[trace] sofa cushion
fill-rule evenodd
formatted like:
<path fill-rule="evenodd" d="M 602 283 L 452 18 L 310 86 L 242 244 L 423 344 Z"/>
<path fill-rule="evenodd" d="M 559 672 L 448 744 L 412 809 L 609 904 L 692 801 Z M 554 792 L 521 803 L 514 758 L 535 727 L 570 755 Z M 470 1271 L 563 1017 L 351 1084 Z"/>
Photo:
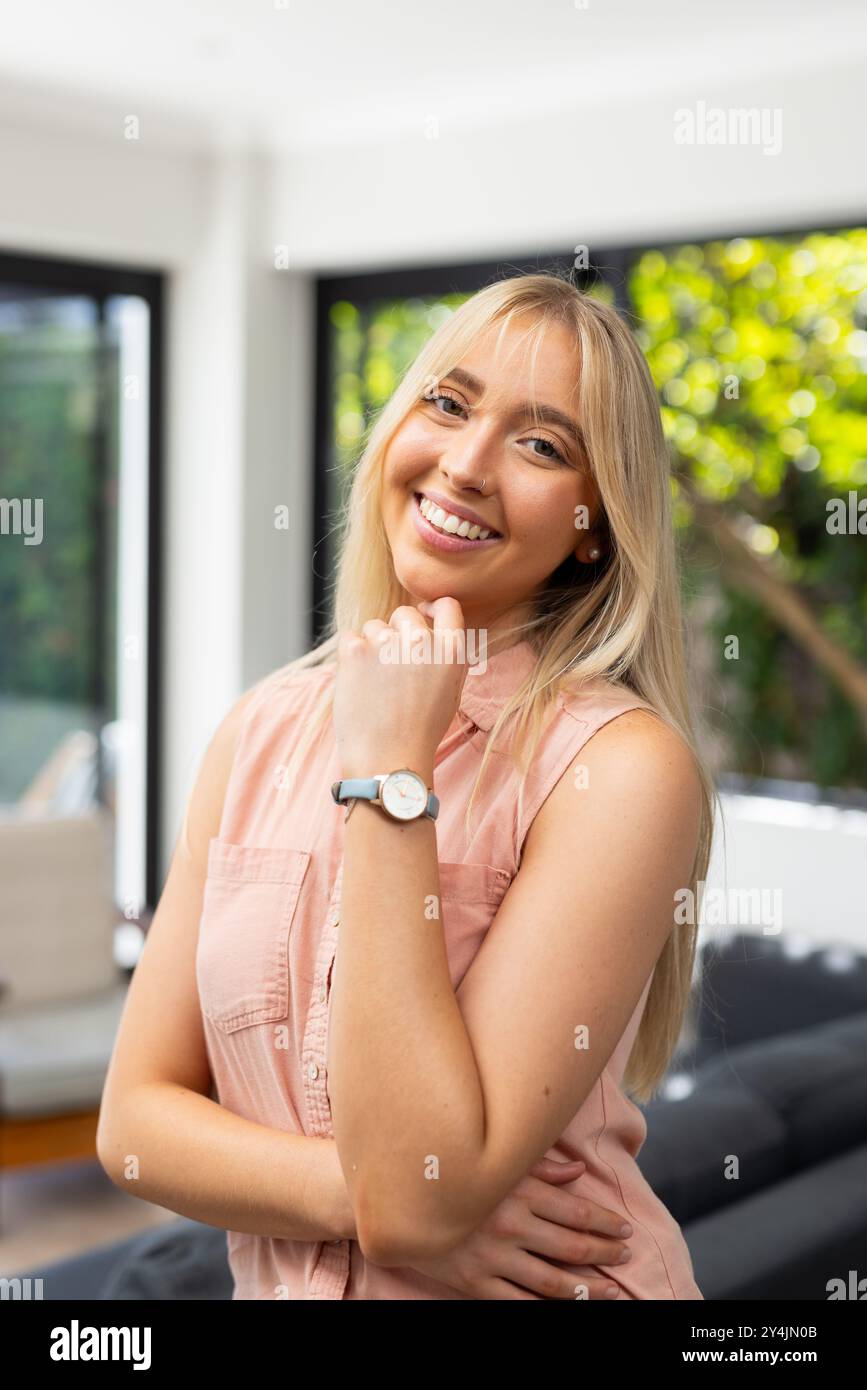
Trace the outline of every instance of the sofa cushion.
<path fill-rule="evenodd" d="M 788 1172 L 793 1172 L 867 1142 L 867 1011 L 733 1050 L 702 1066 L 698 1081 L 705 1095 L 728 1090 L 733 1082 L 749 1090 L 753 1097 L 760 1098 L 778 1114 L 787 1134 Z"/>
<path fill-rule="evenodd" d="M 99 1297 L 104 1300 L 231 1300 L 234 1286 L 227 1258 L 227 1235 L 225 1231 L 187 1218 L 181 1218 L 166 1225 L 147 1232 L 130 1241 L 102 1288 Z"/>
<path fill-rule="evenodd" d="M 788 1137 L 782 1117 L 763 1098 L 733 1081 L 705 1092 L 701 1086 L 682 1100 L 655 1099 L 643 1107 L 647 1125 L 647 1138 L 637 1157 L 638 1166 L 652 1188 L 680 1224 L 738 1201 L 745 1195 L 782 1179 L 788 1172 Z M 739 1178 L 726 1177 L 727 1156 L 734 1154 L 739 1158 Z"/>
<path fill-rule="evenodd" d="M 646 1178 L 680 1224 L 734 1202 L 815 1164 L 867 1142 L 867 1012 L 809 1029 L 731 1049 L 685 1075 L 692 1082 L 692 1091 L 679 1100 L 657 1097 L 643 1107 L 649 1134 L 636 1160 Z M 737 1177 L 725 1177 L 731 1155 L 738 1159 Z"/>
<path fill-rule="evenodd" d="M 867 1203 L 865 1199 L 866 1145 L 814 1167 L 726 1209 L 688 1225 L 683 1233 L 690 1251 L 696 1281 L 706 1300 L 828 1300 L 828 1280 L 840 1280 L 848 1287 L 852 1270 L 862 1279 L 865 1272 L 864 1252 L 867 1247 Z"/>
<path fill-rule="evenodd" d="M 12 1119 L 87 1110 L 99 1106 L 107 1068 L 126 996 L 126 983 L 92 996 L 0 1014 L 0 1116 Z"/>
<path fill-rule="evenodd" d="M 91 996 L 116 984 L 119 973 L 114 957 L 114 935 L 119 916 L 114 904 L 113 867 L 113 820 L 107 811 L 100 807 L 85 814 L 66 817 L 0 818 L 0 882 L 4 886 L 0 919 L 0 1014 Z"/>
<path fill-rule="evenodd" d="M 701 953 L 700 987 L 697 991 L 692 1056 L 696 1066 L 726 1048 L 786 1034 L 867 1010 L 867 957 L 847 948 L 819 948 L 796 954 L 791 939 L 741 933 L 710 944 Z"/>

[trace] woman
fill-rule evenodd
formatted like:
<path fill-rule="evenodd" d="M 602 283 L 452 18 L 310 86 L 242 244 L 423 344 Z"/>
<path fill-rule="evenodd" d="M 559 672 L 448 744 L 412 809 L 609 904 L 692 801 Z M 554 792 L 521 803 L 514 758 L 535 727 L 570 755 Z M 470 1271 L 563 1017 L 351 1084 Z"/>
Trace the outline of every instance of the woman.
<path fill-rule="evenodd" d="M 476 294 L 434 333 L 373 425 L 348 501 L 331 636 L 313 652 L 259 682 L 229 712 L 206 753 L 156 916 L 131 987 L 103 1098 L 98 1153 L 109 1174 L 145 1198 L 227 1229 L 236 1298 L 479 1299 L 568 1298 L 701 1299 L 682 1234 L 634 1161 L 647 1132 L 639 1106 L 662 1079 L 683 1023 L 694 963 L 695 926 L 674 928 L 674 894 L 705 877 L 714 793 L 694 746 L 685 680 L 667 455 L 655 393 L 644 359 L 617 314 L 558 277 L 541 273 L 495 283 Z"/>

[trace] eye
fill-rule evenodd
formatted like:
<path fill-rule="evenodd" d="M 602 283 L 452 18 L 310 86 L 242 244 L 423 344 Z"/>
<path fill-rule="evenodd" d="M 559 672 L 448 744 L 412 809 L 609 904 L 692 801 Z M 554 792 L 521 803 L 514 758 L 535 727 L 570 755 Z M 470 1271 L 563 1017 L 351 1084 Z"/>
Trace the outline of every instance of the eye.
<path fill-rule="evenodd" d="M 536 436 L 532 436 L 526 441 L 531 444 L 540 444 L 544 445 L 552 451 L 550 454 L 537 454 L 536 457 L 545 458 L 563 463 L 567 462 L 564 456 L 550 440 Z"/>
<path fill-rule="evenodd" d="M 440 401 L 447 401 L 451 402 L 460 409 L 464 409 L 460 401 L 454 396 L 443 390 L 434 394 L 425 394 L 420 399 L 422 403 L 429 404 L 434 404 Z M 437 412 L 455 418 L 459 418 L 459 416 L 450 411 L 442 410 Z"/>
<path fill-rule="evenodd" d="M 446 387 L 433 394 L 425 394 L 419 398 L 420 403 L 434 405 L 438 412 L 451 418 L 461 418 L 460 412 L 466 409 L 462 402 L 455 396 L 450 393 Z M 548 460 L 567 466 L 571 466 L 568 460 L 552 441 L 540 436 L 531 436 L 525 441 L 531 444 L 538 444 L 546 446 L 551 452 L 547 454 L 533 452 L 536 458 Z M 450 402 L 458 408 L 456 412 L 444 409 L 440 409 L 437 403 L 443 401 Z"/>

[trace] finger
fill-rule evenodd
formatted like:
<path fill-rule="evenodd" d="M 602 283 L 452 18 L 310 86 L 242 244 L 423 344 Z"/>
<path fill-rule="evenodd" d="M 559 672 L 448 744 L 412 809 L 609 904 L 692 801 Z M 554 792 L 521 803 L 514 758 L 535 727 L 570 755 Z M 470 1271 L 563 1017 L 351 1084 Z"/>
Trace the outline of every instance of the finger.
<path fill-rule="evenodd" d="M 623 1253 L 630 1253 L 624 1242 L 597 1235 L 588 1229 L 573 1229 L 528 1213 L 518 1237 L 521 1247 L 538 1255 L 561 1261 L 571 1266 L 583 1266 L 598 1265 L 614 1268 L 628 1262 L 622 1260 Z"/>
<path fill-rule="evenodd" d="M 363 624 L 361 632 L 374 648 L 378 649 L 396 637 L 395 629 L 380 619 L 370 619 Z"/>
<path fill-rule="evenodd" d="M 341 659 L 353 655 L 363 647 L 365 640 L 360 632 L 353 629 L 344 629 L 338 636 L 338 655 Z"/>
<path fill-rule="evenodd" d="M 409 605 L 400 605 L 390 615 L 389 622 L 392 627 L 398 628 L 407 627 L 412 630 L 418 630 L 429 632 L 429 626 L 423 615 L 416 608 Z"/>
<path fill-rule="evenodd" d="M 524 1250 L 531 1250 L 536 1255 L 544 1255 L 548 1259 L 561 1259 L 565 1265 L 603 1265 L 612 1270 L 628 1263 L 633 1254 L 623 1240 L 613 1240 L 608 1236 L 598 1236 L 591 1230 L 574 1230 L 528 1212 L 527 1219 L 518 1238 Z"/>
<path fill-rule="evenodd" d="M 586 1168 L 584 1160 L 570 1160 L 562 1161 L 545 1158 L 536 1163 L 529 1172 L 532 1176 L 549 1183 L 554 1183 L 572 1181 L 581 1175 Z"/>
<path fill-rule="evenodd" d="M 475 1296 L 482 1300 L 526 1300 L 541 1301 L 541 1296 L 500 1278 L 493 1278 L 480 1282 L 480 1292 Z"/>
<path fill-rule="evenodd" d="M 598 1270 L 582 1267 L 572 1270 L 563 1270 L 525 1251 L 515 1248 L 513 1257 L 507 1261 L 504 1272 L 508 1279 L 545 1299 L 577 1300 L 583 1298 L 613 1300 L 619 1292 L 619 1285 L 603 1276 Z"/>
<path fill-rule="evenodd" d="M 449 596 L 444 596 L 432 601 L 428 605 L 429 615 L 432 619 L 434 628 L 441 627 L 457 630 L 463 630 L 465 626 L 464 616 L 460 603 L 455 599 Z"/>
<path fill-rule="evenodd" d="M 367 652 L 373 652 L 381 665 L 393 664 L 400 660 L 399 651 L 400 635 L 396 630 L 378 619 L 370 619 L 363 625 L 362 632 Z"/>
<path fill-rule="evenodd" d="M 622 1233 L 625 1227 L 629 1226 L 629 1236 L 633 1234 L 631 1226 L 623 1214 L 603 1207 L 590 1199 L 557 1188 L 553 1184 L 532 1179 L 533 1186 L 530 1192 L 530 1209 L 537 1216 L 575 1230 L 592 1231 L 621 1242 L 630 1238 Z"/>
<path fill-rule="evenodd" d="M 432 640 L 436 663 L 455 666 L 460 672 L 460 682 L 462 686 L 468 667 L 468 641 L 465 620 L 461 606 L 458 601 L 449 597 L 444 597 L 433 601 L 428 607 L 432 624 Z"/>
<path fill-rule="evenodd" d="M 408 661 L 412 664 L 427 664 L 429 660 L 427 648 L 430 641 L 430 629 L 424 617 L 414 608 L 404 604 L 394 610 L 390 618 L 391 630 L 399 635 L 401 661 Z"/>

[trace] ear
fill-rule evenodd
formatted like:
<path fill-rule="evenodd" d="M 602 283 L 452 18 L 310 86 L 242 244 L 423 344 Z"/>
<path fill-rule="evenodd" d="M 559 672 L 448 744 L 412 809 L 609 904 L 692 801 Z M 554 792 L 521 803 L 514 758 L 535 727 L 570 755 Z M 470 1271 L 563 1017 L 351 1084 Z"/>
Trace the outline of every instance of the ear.
<path fill-rule="evenodd" d="M 611 549 L 610 533 L 608 520 L 601 503 L 598 488 L 593 478 L 588 480 L 589 490 L 586 496 L 583 509 L 589 523 L 585 529 L 579 527 L 580 537 L 574 551 L 575 559 L 582 565 L 595 565 L 602 561 Z"/>
<path fill-rule="evenodd" d="M 587 532 L 582 538 L 574 553 L 579 563 L 590 565 L 598 563 L 604 556 L 606 549 L 605 540 L 601 533 L 594 529 Z"/>

